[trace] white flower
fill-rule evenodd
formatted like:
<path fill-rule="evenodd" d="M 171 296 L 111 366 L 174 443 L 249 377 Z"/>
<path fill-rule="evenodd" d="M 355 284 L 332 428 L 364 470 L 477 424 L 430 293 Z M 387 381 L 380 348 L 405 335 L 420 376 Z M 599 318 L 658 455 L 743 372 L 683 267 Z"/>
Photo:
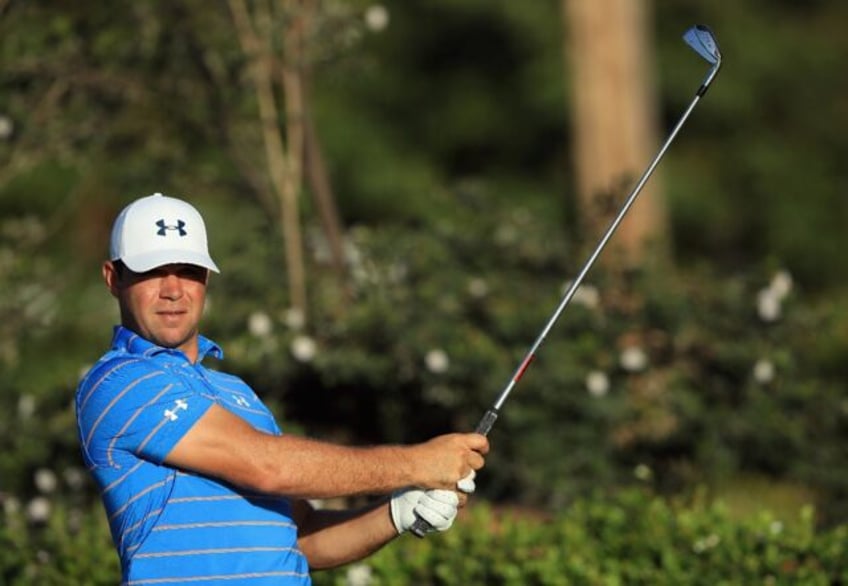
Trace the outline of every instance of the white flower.
<path fill-rule="evenodd" d="M 295 308 L 290 308 L 283 313 L 283 321 L 289 329 L 296 331 L 302 329 L 305 324 L 305 316 L 302 310 Z"/>
<path fill-rule="evenodd" d="M 423 396 L 430 403 L 450 408 L 457 406 L 457 395 L 447 386 L 437 384 L 424 389 Z"/>
<path fill-rule="evenodd" d="M 636 478 L 641 481 L 647 481 L 651 479 L 653 475 L 653 472 L 649 466 L 645 464 L 638 464 L 634 469 L 633 473 Z"/>
<path fill-rule="evenodd" d="M 34 475 L 34 482 L 37 489 L 43 493 L 50 493 L 54 492 L 57 486 L 58 482 L 56 475 L 53 471 L 45 468 L 39 468 Z"/>
<path fill-rule="evenodd" d="M 310 362 L 315 357 L 317 350 L 317 346 L 315 342 L 311 337 L 303 335 L 298 335 L 292 340 L 290 348 L 293 356 L 300 362 Z"/>
<path fill-rule="evenodd" d="M 791 291 L 793 287 L 793 280 L 791 274 L 785 270 L 780 270 L 772 278 L 769 287 L 776 296 L 782 301 Z"/>
<path fill-rule="evenodd" d="M 63 477 L 66 484 L 73 490 L 80 490 L 83 486 L 85 482 L 85 474 L 80 468 L 74 467 L 68 467 L 63 472 Z"/>
<path fill-rule="evenodd" d="M 753 368 L 753 376 L 756 382 L 763 384 L 768 384 L 774 379 L 775 371 L 773 363 L 766 359 L 760 359 L 755 364 Z"/>
<path fill-rule="evenodd" d="M 779 295 L 774 292 L 771 288 L 765 288 L 758 293 L 757 300 L 757 311 L 760 319 L 766 322 L 773 322 L 778 320 L 781 315 L 781 299 Z"/>
<path fill-rule="evenodd" d="M 720 541 L 721 541 L 720 537 L 716 534 L 712 534 L 707 537 L 706 542 L 709 547 L 713 548 L 719 545 Z"/>
<path fill-rule="evenodd" d="M 272 333 L 273 327 L 273 323 L 271 318 L 267 313 L 257 311 L 251 314 L 248 319 L 248 330 L 253 337 L 260 338 L 266 338 Z"/>
<path fill-rule="evenodd" d="M 437 349 L 427 352 L 425 359 L 425 363 L 428 369 L 429 370 L 434 373 L 439 374 L 446 372 L 449 367 L 449 358 L 443 350 Z"/>
<path fill-rule="evenodd" d="M 585 380 L 586 387 L 589 394 L 595 397 L 600 397 L 604 396 L 608 393 L 610 386 L 610 382 L 608 376 L 603 371 L 595 370 L 588 373 Z"/>
<path fill-rule="evenodd" d="M 355 267 L 362 264 L 364 260 L 362 251 L 353 240 L 345 240 L 343 246 L 345 259 L 348 264 Z M 367 233 L 362 229 L 358 229 L 354 228 L 353 231 L 362 235 L 367 237 Z"/>
<path fill-rule="evenodd" d="M 68 513 L 67 525 L 70 534 L 77 534 L 82 527 L 85 517 L 85 516 L 81 510 L 74 508 L 76 509 L 71 509 Z"/>
<path fill-rule="evenodd" d="M 368 586 L 373 583 L 373 577 L 371 568 L 367 565 L 363 564 L 356 564 L 349 567 L 346 573 L 345 580 L 346 586 Z"/>
<path fill-rule="evenodd" d="M 647 355 L 641 347 L 633 346 L 629 346 L 622 351 L 619 358 L 620 365 L 625 370 L 629 372 L 638 372 L 643 370 L 647 367 L 648 361 Z"/>
<path fill-rule="evenodd" d="M 358 285 L 365 287 L 372 281 L 371 274 L 367 268 L 363 265 L 356 265 L 351 268 L 351 276 L 354 282 Z"/>
<path fill-rule="evenodd" d="M 0 140 L 4 140 L 9 139 L 12 135 L 14 131 L 14 124 L 11 118 L 5 115 L 0 115 Z"/>
<path fill-rule="evenodd" d="M 5 515 L 10 516 L 17 515 L 20 510 L 20 502 L 17 498 L 11 497 L 4 497 L 0 499 L 2 502 Z"/>
<path fill-rule="evenodd" d="M 406 277 L 408 273 L 408 268 L 406 264 L 398 262 L 394 262 L 388 267 L 387 274 L 387 279 L 392 283 L 401 283 Z"/>
<path fill-rule="evenodd" d="M 582 283 L 573 294 L 572 297 L 572 301 L 593 310 L 598 307 L 600 303 L 600 297 L 598 289 L 593 286 Z M 567 281 L 562 288 L 562 295 L 565 295 L 573 284 L 573 281 Z"/>
<path fill-rule="evenodd" d="M 720 542 L 720 537 L 715 534 L 711 534 L 705 538 L 697 540 L 693 545 L 693 550 L 697 553 L 702 553 L 709 549 L 715 548 Z"/>
<path fill-rule="evenodd" d="M 477 299 L 481 299 L 487 295 L 489 291 L 488 285 L 484 279 L 480 278 L 474 278 L 469 281 L 468 286 L 468 291 L 471 296 Z"/>
<path fill-rule="evenodd" d="M 28 519 L 33 522 L 43 522 L 48 519 L 51 511 L 51 502 L 45 497 L 41 496 L 33 499 L 27 504 L 26 513 Z"/>
<path fill-rule="evenodd" d="M 368 7 L 365 13 L 365 22 L 368 29 L 373 32 L 381 32 L 389 25 L 389 13 L 385 6 L 379 4 L 375 4 Z"/>
<path fill-rule="evenodd" d="M 519 240 L 519 234 L 515 227 L 509 224 L 502 224 L 495 230 L 494 237 L 496 243 L 502 246 L 510 246 Z"/>
<path fill-rule="evenodd" d="M 597 288 L 591 285 L 581 285 L 575 293 L 575 301 L 591 309 L 597 308 L 600 304 L 600 295 Z"/>
<path fill-rule="evenodd" d="M 27 419 L 31 418 L 35 411 L 36 407 L 36 400 L 31 394 L 24 394 L 19 397 L 18 404 L 18 414 L 21 419 Z"/>

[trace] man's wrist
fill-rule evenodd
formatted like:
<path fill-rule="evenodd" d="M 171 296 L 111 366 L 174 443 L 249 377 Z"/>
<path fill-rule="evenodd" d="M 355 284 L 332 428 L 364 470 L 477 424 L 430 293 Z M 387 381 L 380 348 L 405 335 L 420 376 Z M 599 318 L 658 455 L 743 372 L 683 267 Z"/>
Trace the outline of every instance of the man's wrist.
<path fill-rule="evenodd" d="M 410 446 L 395 445 L 386 448 L 391 451 L 389 465 L 395 476 L 392 480 L 390 489 L 395 490 L 419 484 L 419 479 L 415 476 L 418 468 L 415 464 L 415 459 L 413 455 L 414 449 Z"/>

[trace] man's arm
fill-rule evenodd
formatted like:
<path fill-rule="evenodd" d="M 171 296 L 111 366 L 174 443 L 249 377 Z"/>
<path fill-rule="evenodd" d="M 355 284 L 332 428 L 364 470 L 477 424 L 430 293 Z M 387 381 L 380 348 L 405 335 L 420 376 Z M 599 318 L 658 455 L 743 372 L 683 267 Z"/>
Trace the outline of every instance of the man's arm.
<path fill-rule="evenodd" d="M 243 420 L 220 406 L 214 404 L 183 437 L 164 459 L 169 465 L 220 479 L 235 485 L 259 492 L 299 498 L 326 498 L 364 494 L 384 494 L 406 486 L 429 488 L 455 489 L 458 481 L 484 465 L 483 455 L 488 451 L 488 440 L 480 434 L 452 434 L 439 436 L 425 443 L 406 446 L 347 447 L 313 440 L 288 434 L 277 436 L 258 431 Z"/>
<path fill-rule="evenodd" d="M 298 546 L 307 558 L 311 569 L 317 570 L 333 568 L 368 557 L 399 535 L 391 519 L 388 501 L 372 504 L 361 509 L 333 510 L 317 510 L 305 500 L 294 500 L 292 504 L 294 520 L 298 526 Z"/>
<path fill-rule="evenodd" d="M 316 510 L 308 501 L 296 500 L 292 502 L 293 517 L 298 527 L 298 545 L 308 560 L 311 568 L 315 570 L 333 568 L 365 558 L 375 552 L 390 541 L 408 530 L 418 515 L 429 520 L 434 530 L 445 531 L 451 526 L 459 509 L 467 503 L 468 496 L 464 493 L 444 490 L 422 491 L 414 489 L 395 492 L 390 499 L 355 510 Z"/>

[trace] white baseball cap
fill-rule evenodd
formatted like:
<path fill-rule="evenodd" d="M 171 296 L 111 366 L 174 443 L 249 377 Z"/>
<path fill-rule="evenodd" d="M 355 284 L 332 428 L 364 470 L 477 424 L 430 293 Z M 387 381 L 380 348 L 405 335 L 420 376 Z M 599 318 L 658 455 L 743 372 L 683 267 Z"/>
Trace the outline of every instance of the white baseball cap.
<path fill-rule="evenodd" d="M 156 193 L 136 200 L 123 209 L 114 222 L 111 235 L 110 252 L 111 261 L 120 260 L 131 270 L 138 273 L 145 272 L 164 265 L 182 263 L 200 266 L 218 273 L 219 269 L 209 255 L 205 224 L 199 212 L 190 204 L 182 200 Z"/>

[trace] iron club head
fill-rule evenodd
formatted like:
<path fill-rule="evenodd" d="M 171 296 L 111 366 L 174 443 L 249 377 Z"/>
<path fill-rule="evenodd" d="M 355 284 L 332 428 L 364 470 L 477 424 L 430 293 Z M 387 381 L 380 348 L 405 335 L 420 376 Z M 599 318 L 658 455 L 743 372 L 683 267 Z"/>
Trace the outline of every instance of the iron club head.
<path fill-rule="evenodd" d="M 716 76 L 721 65 L 721 54 L 714 36 L 710 28 L 705 25 L 695 25 L 687 30 L 683 36 L 686 43 L 704 59 L 709 62 L 712 66 L 700 88 L 697 93 L 698 96 L 703 96 L 707 90 L 712 81 Z"/>
<path fill-rule="evenodd" d="M 719 64 L 721 60 L 721 54 L 714 36 L 710 28 L 705 25 L 695 25 L 686 31 L 683 37 L 686 43 L 696 51 L 700 56 L 713 65 Z"/>

